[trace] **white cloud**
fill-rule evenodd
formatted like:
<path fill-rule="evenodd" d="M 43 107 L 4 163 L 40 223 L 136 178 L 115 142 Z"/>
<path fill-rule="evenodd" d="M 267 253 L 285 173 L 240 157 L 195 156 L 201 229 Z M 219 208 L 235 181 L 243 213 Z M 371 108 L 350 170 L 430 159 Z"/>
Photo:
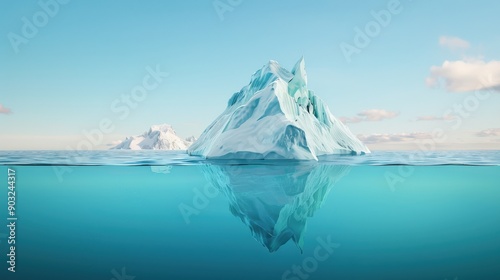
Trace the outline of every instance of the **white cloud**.
<path fill-rule="evenodd" d="M 421 116 L 417 117 L 416 121 L 439 121 L 448 120 L 452 120 L 456 118 L 457 117 L 452 115 L 436 116 L 432 116 L 426 115 L 428 116 Z"/>
<path fill-rule="evenodd" d="M 113 147 L 118 145 L 122 143 L 124 141 L 122 140 L 115 140 L 111 141 L 112 142 L 106 144 L 106 146 L 113 146 Z"/>
<path fill-rule="evenodd" d="M 345 124 L 350 123 L 358 123 L 362 121 L 362 119 L 358 117 L 339 117 L 339 119 L 341 122 Z"/>
<path fill-rule="evenodd" d="M 429 139 L 433 138 L 432 133 L 416 132 L 413 133 L 406 133 L 384 134 L 380 134 L 362 135 L 358 135 L 358 138 L 363 142 L 369 144 L 379 143 L 398 142 L 406 142 L 413 141 L 417 139 Z"/>
<path fill-rule="evenodd" d="M 11 112 L 11 110 L 10 109 L 5 107 L 1 104 L 0 105 L 0 114 L 10 114 Z"/>
<path fill-rule="evenodd" d="M 371 110 L 366 110 L 357 114 L 357 116 L 351 117 L 340 117 L 339 119 L 344 123 L 358 123 L 364 121 L 381 121 L 387 119 L 391 119 L 397 117 L 399 114 L 399 112 L 387 111 L 388 110 L 378 109 L 369 109 Z"/>
<path fill-rule="evenodd" d="M 489 129 L 483 130 L 477 133 L 476 135 L 480 137 L 489 137 L 500 136 L 500 128 L 491 128 L 493 129 Z"/>
<path fill-rule="evenodd" d="M 470 43 L 460 38 L 451 36 L 441 36 L 439 39 L 439 45 L 446 48 L 451 49 L 449 50 L 467 49 L 470 47 Z"/>
<path fill-rule="evenodd" d="M 465 92 L 470 91 L 491 89 L 496 90 L 500 90 L 500 61 L 491 61 L 487 62 L 480 60 L 459 60 L 457 61 L 445 61 L 442 66 L 432 66 L 430 70 L 430 75 L 426 80 L 426 84 L 430 87 L 438 87 L 442 81 L 445 85 L 448 92 Z"/>

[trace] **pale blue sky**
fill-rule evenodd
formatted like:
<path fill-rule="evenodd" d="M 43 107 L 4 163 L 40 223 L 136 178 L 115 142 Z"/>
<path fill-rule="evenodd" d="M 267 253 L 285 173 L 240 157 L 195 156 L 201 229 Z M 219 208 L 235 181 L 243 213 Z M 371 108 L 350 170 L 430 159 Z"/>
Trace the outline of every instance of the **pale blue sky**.
<path fill-rule="evenodd" d="M 369 44 L 347 60 L 340 47 L 342 43 L 354 45 L 355 28 L 365 29 L 374 19 L 371 11 L 387 10 L 392 1 L 282 1 L 244 0 L 227 11 L 218 13 L 214 4 L 239 2 L 235 0 L 163 1 L 70 1 L 66 4 L 58 4 L 58 10 L 29 38 L 23 35 L 24 17 L 33 24 L 33 18 L 43 21 L 43 9 L 37 1 L 19 1 L 7 0 L 0 3 L 0 81 L 0 149 L 60 149 L 73 148 L 85 137 L 81 131 L 98 128 L 102 118 L 110 118 L 115 128 L 94 148 L 99 149 L 125 136 L 140 134 L 154 124 L 171 123 L 181 136 L 199 135 L 212 120 L 223 111 L 230 96 L 248 83 L 251 75 L 271 59 L 290 69 L 301 56 L 305 57 L 310 87 L 327 103 L 335 116 L 366 121 L 347 124 L 354 133 L 362 136 L 373 149 L 415 148 L 413 139 L 426 136 L 436 128 L 442 128 L 448 137 L 438 148 L 500 148 L 500 94 L 496 91 L 479 101 L 473 91 L 442 87 L 432 88 L 425 84 L 433 66 L 443 67 L 433 77 L 464 80 L 474 77 L 456 75 L 462 68 L 444 69 L 444 61 L 463 61 L 472 74 L 480 72 L 491 79 L 491 86 L 496 86 L 500 73 L 496 64 L 500 59 L 500 35 L 497 31 L 500 1 L 418 1 L 400 0 L 399 13 L 392 13 L 390 22 L 374 35 Z M 157 68 L 170 74 L 122 121 L 110 108 L 113 101 L 140 85 L 148 72 L 145 67 Z M 447 110 L 476 98 L 477 105 L 463 116 L 459 125 L 450 120 L 415 121 L 422 116 L 442 116 Z M 12 44 L 13 36 L 23 37 L 26 43 Z"/>

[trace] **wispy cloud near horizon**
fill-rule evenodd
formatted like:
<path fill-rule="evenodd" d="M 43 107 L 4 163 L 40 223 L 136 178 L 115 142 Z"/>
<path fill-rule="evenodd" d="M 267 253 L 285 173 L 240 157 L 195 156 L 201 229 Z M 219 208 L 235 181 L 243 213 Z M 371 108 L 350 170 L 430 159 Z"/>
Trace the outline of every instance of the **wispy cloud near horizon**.
<path fill-rule="evenodd" d="M 464 50 L 469 48 L 471 44 L 467 41 L 458 37 L 450 36 L 441 36 L 439 39 L 439 45 L 445 48 L 449 49 L 453 51 L 458 50 Z"/>
<path fill-rule="evenodd" d="M 408 142 L 413 141 L 419 139 L 429 139 L 433 137 L 431 133 L 419 132 L 415 132 L 411 133 L 405 133 L 383 134 L 360 135 L 356 136 L 363 142 L 369 144 L 383 143 L 396 142 Z"/>
<path fill-rule="evenodd" d="M 421 116 L 417 117 L 416 121 L 437 121 L 452 120 L 456 118 L 457 117 L 452 115 L 436 116 L 427 115 L 425 116 Z"/>
<path fill-rule="evenodd" d="M 106 146 L 111 147 L 117 146 L 118 145 L 122 143 L 124 141 L 122 140 L 114 140 L 106 144 Z"/>
<path fill-rule="evenodd" d="M 397 117 L 399 114 L 399 112 L 390 111 L 381 109 L 369 109 L 371 110 L 366 110 L 359 113 L 356 116 L 352 117 L 342 117 L 338 118 L 344 123 L 356 123 L 368 121 L 380 121 Z"/>
<path fill-rule="evenodd" d="M 482 137 L 491 137 L 500 136 L 500 128 L 491 128 L 493 129 L 488 129 L 480 131 L 477 133 L 476 134 L 477 136 Z"/>
<path fill-rule="evenodd" d="M 1 104 L 0 105 L 0 114 L 10 114 L 13 112 L 10 109 L 5 107 Z"/>

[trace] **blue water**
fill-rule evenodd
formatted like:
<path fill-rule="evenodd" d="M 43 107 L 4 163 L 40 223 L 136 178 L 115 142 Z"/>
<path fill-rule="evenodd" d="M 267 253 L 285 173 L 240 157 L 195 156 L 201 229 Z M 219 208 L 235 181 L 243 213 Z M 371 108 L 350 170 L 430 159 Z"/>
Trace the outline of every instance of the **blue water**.
<path fill-rule="evenodd" d="M 331 158 L 320 163 L 304 162 L 213 162 L 191 157 L 179 152 L 88 152 L 80 153 L 40 151 L 26 152 L 5 152 L 0 152 L 0 181 L 4 188 L 0 192 L 0 221 L 7 225 L 8 168 L 15 169 L 16 180 L 16 273 L 8 272 L 8 227 L 0 226 L 0 279 L 136 279 L 482 279 L 500 279 L 500 152 L 380 152 L 365 156 Z"/>

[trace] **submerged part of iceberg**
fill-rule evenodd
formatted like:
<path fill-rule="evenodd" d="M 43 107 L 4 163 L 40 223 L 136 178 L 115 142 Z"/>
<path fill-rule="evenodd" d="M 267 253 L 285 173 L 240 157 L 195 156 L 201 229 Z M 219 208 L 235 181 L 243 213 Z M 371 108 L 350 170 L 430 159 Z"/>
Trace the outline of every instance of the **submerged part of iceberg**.
<path fill-rule="evenodd" d="M 309 164 L 294 164 L 289 166 L 277 165 L 209 165 L 203 166 L 204 174 L 211 184 L 228 198 L 231 212 L 249 227 L 255 239 L 272 252 L 277 250 L 291 239 L 302 251 L 304 240 L 303 236 L 306 228 L 307 221 L 321 205 L 328 193 L 336 182 L 350 171 L 350 166 L 340 166 Z"/>
<path fill-rule="evenodd" d="M 250 83 L 230 98 L 226 109 L 219 117 L 208 126 L 200 137 L 188 150 L 189 154 L 214 159 L 283 159 L 318 160 L 318 157 L 337 154 L 361 154 L 370 152 L 368 148 L 342 123 L 333 116 L 325 103 L 307 88 L 307 75 L 305 69 L 305 63 L 302 58 L 295 66 L 291 72 L 283 68 L 276 61 L 271 61 L 252 76 Z"/>

